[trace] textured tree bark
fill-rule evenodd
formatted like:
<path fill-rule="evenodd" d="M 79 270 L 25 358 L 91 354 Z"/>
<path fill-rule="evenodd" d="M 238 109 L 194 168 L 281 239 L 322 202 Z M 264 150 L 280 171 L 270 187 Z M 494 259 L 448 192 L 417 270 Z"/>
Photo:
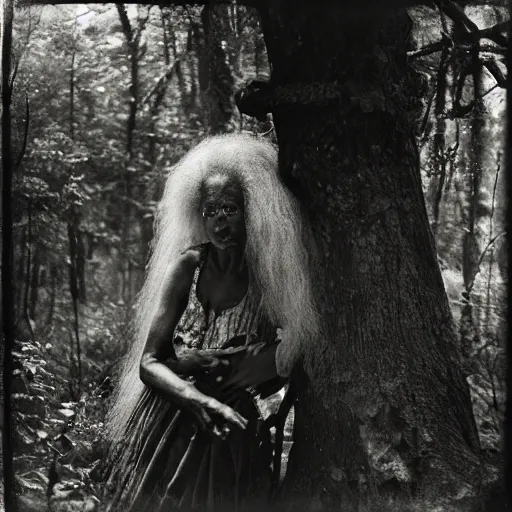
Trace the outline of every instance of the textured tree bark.
<path fill-rule="evenodd" d="M 271 69 L 273 111 L 284 181 L 299 197 L 312 222 L 320 254 L 317 291 L 326 332 L 307 350 L 295 417 L 294 441 L 283 491 L 288 498 L 297 500 L 291 508 L 315 510 L 355 510 L 363 502 L 378 503 L 375 510 L 386 510 L 388 499 L 402 504 L 410 500 L 442 501 L 479 490 L 479 444 L 467 384 L 460 370 L 456 335 L 436 256 L 421 187 L 417 149 L 413 131 L 416 78 L 405 60 L 411 26 L 406 12 L 397 12 L 387 18 L 369 16 L 361 23 L 348 22 L 343 8 L 333 3 L 322 3 L 322 8 L 285 0 L 273 3 L 262 18 Z"/>

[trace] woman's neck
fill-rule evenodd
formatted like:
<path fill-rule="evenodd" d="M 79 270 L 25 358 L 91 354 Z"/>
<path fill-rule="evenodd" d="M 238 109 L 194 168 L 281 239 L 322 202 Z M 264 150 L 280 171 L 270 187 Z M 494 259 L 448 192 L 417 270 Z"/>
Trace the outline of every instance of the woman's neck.
<path fill-rule="evenodd" d="M 239 246 L 225 249 L 220 249 L 211 244 L 210 243 L 208 250 L 208 259 L 213 268 L 220 274 L 229 275 L 237 275 L 243 270 L 245 263 L 244 252 L 244 248 Z"/>

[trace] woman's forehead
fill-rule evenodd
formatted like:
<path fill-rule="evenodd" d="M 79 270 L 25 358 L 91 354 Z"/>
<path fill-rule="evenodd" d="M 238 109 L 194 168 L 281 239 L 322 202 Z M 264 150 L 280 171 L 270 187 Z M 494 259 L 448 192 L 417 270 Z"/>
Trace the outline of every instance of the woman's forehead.
<path fill-rule="evenodd" d="M 224 175 L 215 175 L 207 178 L 204 183 L 203 194 L 204 200 L 227 199 L 227 198 L 238 201 L 243 201 L 243 190 L 239 183 L 228 176 Z"/>

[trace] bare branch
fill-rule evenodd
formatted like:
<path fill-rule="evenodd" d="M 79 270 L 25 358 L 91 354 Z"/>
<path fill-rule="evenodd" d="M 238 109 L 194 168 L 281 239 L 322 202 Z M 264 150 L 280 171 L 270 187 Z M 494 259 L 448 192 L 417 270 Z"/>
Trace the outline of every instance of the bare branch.
<path fill-rule="evenodd" d="M 446 48 L 451 48 L 455 46 L 467 47 L 468 50 L 474 49 L 475 45 L 479 45 L 481 51 L 505 55 L 508 42 L 506 38 L 500 43 L 497 43 L 496 36 L 501 36 L 501 32 L 505 30 L 510 22 L 506 21 L 495 25 L 486 29 L 479 30 L 477 26 L 476 31 L 465 32 L 464 41 L 455 41 L 443 31 L 441 40 L 437 41 L 417 50 L 407 52 L 408 57 L 412 59 L 432 54 L 441 51 Z M 490 39 L 499 45 L 480 45 L 479 42 L 482 39 Z"/>
<path fill-rule="evenodd" d="M 496 62 L 492 57 L 488 59 L 484 59 L 484 65 L 491 74 L 496 81 L 496 82 L 499 87 L 506 88 L 507 86 L 507 77 L 503 73 Z"/>
<path fill-rule="evenodd" d="M 407 56 L 412 59 L 432 54 L 444 50 L 442 49 L 453 47 L 453 43 L 452 39 L 448 37 L 444 32 L 441 40 L 430 44 L 424 47 L 417 50 L 407 52 Z"/>
<path fill-rule="evenodd" d="M 180 62 L 182 58 L 178 58 L 168 67 L 164 73 L 158 80 L 155 85 L 144 97 L 141 102 L 141 107 L 145 106 L 150 100 L 153 95 L 155 95 L 165 82 L 171 79 L 174 73 L 177 66 Z"/>
<path fill-rule="evenodd" d="M 10 80 L 8 92 L 9 95 L 12 96 L 15 80 L 17 76 L 19 70 L 20 58 L 16 58 L 14 62 L 13 68 Z"/>
<path fill-rule="evenodd" d="M 489 249 L 496 241 L 498 239 L 507 233 L 505 232 L 507 231 L 502 231 L 502 232 L 495 236 L 491 238 L 480 255 L 479 259 L 476 266 L 476 270 L 475 277 L 473 277 L 472 281 L 467 291 L 470 293 L 474 287 L 476 274 L 480 273 L 480 268 L 486 253 Z"/>
<path fill-rule="evenodd" d="M 491 39 L 501 46 L 508 47 L 508 39 L 501 33 L 508 29 L 508 22 L 503 22 L 489 28 L 480 30 L 476 24 L 466 15 L 463 9 L 452 1 L 440 1 L 438 4 L 440 8 L 453 22 L 455 26 L 459 31 L 459 36 L 464 35 L 464 39 L 472 41 L 483 38 Z"/>
<path fill-rule="evenodd" d="M 503 32 L 507 32 L 510 24 L 510 20 L 506 20 L 508 21 L 501 22 L 491 27 L 484 29 L 480 30 L 480 38 L 485 38 L 493 40 L 497 36 L 499 38 L 503 37 Z M 508 40 L 505 39 L 505 43 L 508 43 Z"/>
<path fill-rule="evenodd" d="M 487 251 L 496 241 L 497 239 L 506 234 L 506 231 L 504 231 L 491 238 L 482 252 L 478 261 L 478 266 L 479 268 Z"/>
<path fill-rule="evenodd" d="M 451 110 L 446 113 L 446 117 L 449 119 L 461 118 L 464 117 L 472 111 L 475 107 L 477 102 L 473 100 L 469 104 L 465 105 L 456 104 Z M 486 96 L 500 86 L 496 84 L 482 94 L 481 98 Z"/>
<path fill-rule="evenodd" d="M 153 5 L 151 5 L 147 8 L 146 15 L 143 17 L 139 17 L 138 20 L 138 25 L 133 36 L 135 41 L 138 43 L 139 42 L 147 22 L 148 22 Z"/>
<path fill-rule="evenodd" d="M 485 53 L 489 53 L 504 56 L 506 56 L 507 50 L 508 49 L 492 44 L 480 44 L 480 52 Z"/>

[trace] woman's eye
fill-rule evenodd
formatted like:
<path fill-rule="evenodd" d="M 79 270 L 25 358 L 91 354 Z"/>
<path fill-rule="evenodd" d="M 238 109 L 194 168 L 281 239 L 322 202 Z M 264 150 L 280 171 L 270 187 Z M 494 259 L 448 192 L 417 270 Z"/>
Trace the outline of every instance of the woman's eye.
<path fill-rule="evenodd" d="M 239 210 L 238 211 L 238 207 L 234 205 L 225 205 L 223 208 L 224 213 L 229 216 L 231 216 L 237 214 Z"/>
<path fill-rule="evenodd" d="M 217 212 L 216 208 L 205 208 L 203 211 L 203 216 L 207 218 L 213 218 L 216 214 Z"/>

